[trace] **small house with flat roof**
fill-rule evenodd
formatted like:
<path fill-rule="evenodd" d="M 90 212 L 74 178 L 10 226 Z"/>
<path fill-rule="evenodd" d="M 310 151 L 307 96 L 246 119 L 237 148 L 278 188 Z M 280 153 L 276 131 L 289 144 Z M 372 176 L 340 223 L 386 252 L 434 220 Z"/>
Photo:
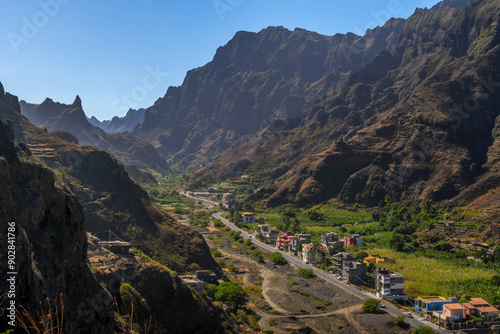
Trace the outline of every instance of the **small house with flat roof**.
<path fill-rule="evenodd" d="M 255 215 L 255 214 L 248 212 L 246 212 L 242 214 L 242 223 L 255 223 L 256 220 Z"/>
<path fill-rule="evenodd" d="M 443 297 L 437 296 L 429 296 L 427 297 L 417 297 L 415 300 L 415 312 L 418 313 L 432 314 L 432 312 L 437 311 L 442 311 L 445 304 L 451 304 L 457 302 L 456 298 L 452 297 L 447 299 Z"/>

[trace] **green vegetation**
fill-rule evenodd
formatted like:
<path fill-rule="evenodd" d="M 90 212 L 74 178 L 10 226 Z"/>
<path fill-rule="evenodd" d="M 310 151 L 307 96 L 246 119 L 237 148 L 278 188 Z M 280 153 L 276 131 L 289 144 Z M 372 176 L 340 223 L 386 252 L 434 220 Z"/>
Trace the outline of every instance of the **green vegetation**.
<path fill-rule="evenodd" d="M 210 253 L 211 253 L 213 257 L 222 257 L 222 253 L 216 248 L 210 248 Z"/>
<path fill-rule="evenodd" d="M 498 289 L 497 281 L 500 277 L 495 271 L 481 268 L 477 262 L 461 258 L 437 258 L 429 257 L 425 251 L 408 254 L 391 250 L 373 249 L 372 252 L 395 259 L 395 264 L 386 263 L 384 265 L 387 269 L 399 272 L 404 275 L 405 281 L 405 292 L 412 298 L 422 295 L 440 295 L 444 297 L 454 296 L 459 298 L 466 295 L 475 296 L 479 296 L 497 304 L 500 300 L 500 292 Z M 446 255 L 442 252 L 438 252 L 439 254 Z"/>
<path fill-rule="evenodd" d="M 402 328 L 407 328 L 408 326 L 408 324 L 404 321 L 405 319 L 405 315 L 398 315 L 394 320 L 394 325 L 399 327 Z"/>
<path fill-rule="evenodd" d="M 315 275 L 314 274 L 312 269 L 301 268 L 298 272 L 298 276 L 307 279 L 311 278 Z"/>
<path fill-rule="evenodd" d="M 288 262 L 283 256 L 281 253 L 282 252 L 274 252 L 271 256 L 271 261 L 272 261 L 276 264 L 280 265 L 284 265 L 288 264 Z"/>
<path fill-rule="evenodd" d="M 416 329 L 415 329 L 413 333 L 416 334 L 434 334 L 435 332 L 430 328 L 426 326 L 422 326 Z"/>
<path fill-rule="evenodd" d="M 379 306 L 381 302 L 379 300 L 373 299 L 369 299 L 365 300 L 362 306 L 362 311 L 365 313 L 375 313 L 379 312 L 380 308 Z"/>
<path fill-rule="evenodd" d="M 331 302 L 324 301 L 316 297 L 311 295 L 307 292 L 305 291 L 293 288 L 288 291 L 299 294 L 322 306 L 327 307 L 331 306 Z"/>
<path fill-rule="evenodd" d="M 297 285 L 298 285 L 298 282 L 295 280 L 291 280 L 288 285 L 289 290 L 292 286 Z"/>
<path fill-rule="evenodd" d="M 248 300 L 248 295 L 240 285 L 236 283 L 232 282 L 224 282 L 219 285 L 215 294 L 215 300 L 223 302 L 232 302 L 236 307 L 240 307 L 244 305 Z"/>
<path fill-rule="evenodd" d="M 214 227 L 217 228 L 221 228 L 225 226 L 220 219 L 214 219 Z"/>

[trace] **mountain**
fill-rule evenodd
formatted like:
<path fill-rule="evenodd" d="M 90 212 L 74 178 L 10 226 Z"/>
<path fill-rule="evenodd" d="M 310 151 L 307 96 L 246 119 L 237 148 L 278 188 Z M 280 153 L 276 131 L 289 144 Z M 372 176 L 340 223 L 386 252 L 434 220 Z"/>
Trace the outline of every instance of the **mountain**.
<path fill-rule="evenodd" d="M 202 67 L 189 71 L 181 87 L 170 87 L 163 98 L 158 99 L 154 105 L 146 110 L 143 122 L 134 130 L 134 134 L 154 144 L 162 155 L 172 163 L 184 167 L 210 161 L 230 147 L 232 143 L 243 136 L 252 134 L 270 125 L 280 128 L 282 122 L 295 117 L 313 105 L 314 101 L 338 87 L 346 79 L 349 72 L 357 70 L 366 64 L 382 50 L 393 48 L 398 39 L 399 33 L 404 24 L 403 19 L 391 19 L 384 26 L 369 30 L 363 38 L 351 33 L 326 36 L 301 29 L 290 31 L 282 27 L 270 27 L 257 33 L 239 32 L 224 46 L 219 48 L 211 62 Z"/>
<path fill-rule="evenodd" d="M 83 146 L 58 138 L 30 123 L 21 113 L 18 98 L 5 92 L 0 83 L 0 189 L 2 196 L 0 203 L 0 215 L 4 221 L 3 226 L 7 229 L 7 222 L 15 222 L 16 246 L 16 305 L 22 305 L 37 323 L 42 315 L 64 312 L 64 332 L 83 333 L 111 333 L 116 328 L 129 328 L 118 316 L 133 300 L 140 307 L 142 320 L 151 320 L 155 330 L 174 328 L 180 333 L 219 333 L 223 331 L 219 323 L 216 308 L 201 296 L 193 293 L 172 270 L 188 271 L 193 263 L 203 268 L 221 272 L 202 237 L 194 228 L 180 224 L 150 202 L 147 193 L 129 178 L 123 167 L 106 152 L 90 146 Z M 134 244 L 140 244 L 144 253 L 156 259 L 155 263 L 146 257 L 114 256 L 93 242 L 91 255 L 96 262 L 93 267 L 87 263 L 87 231 L 98 232 L 108 229 Z M 8 282 L 4 279 L 0 284 L 2 291 L 8 291 Z M 0 245 L 7 249 L 8 237 L 1 237 Z M 197 313 L 197 319 L 185 323 L 193 312 Z M 95 251 L 108 254 L 104 257 L 95 257 Z M 1 253 L 0 258 L 3 262 L 8 253 Z M 0 329 L 4 332 L 6 324 L 1 322 Z M 10 302 L 5 297 L 0 303 Z M 169 301 L 159 300 L 168 296 Z M 114 306 L 121 304 L 120 311 Z"/>
<path fill-rule="evenodd" d="M 136 183 L 130 179 L 124 167 L 104 151 L 90 146 L 83 146 L 59 139 L 48 132 L 33 125 L 19 113 L 19 109 L 0 109 L 0 119 L 10 120 L 13 124 L 16 140 L 26 146 L 34 156 L 42 161 L 54 171 L 57 181 L 68 186 L 77 197 L 84 209 L 87 231 L 96 233 L 110 229 L 125 240 L 141 245 L 144 252 L 166 265 L 173 270 L 186 271 L 191 264 L 195 263 L 204 268 L 218 271 L 220 269 L 211 256 L 208 248 L 201 235 L 192 228 L 178 223 L 164 211 L 150 202 L 148 194 Z"/>
<path fill-rule="evenodd" d="M 153 146 L 143 140 L 128 133 L 114 133 L 110 134 L 99 128 L 91 124 L 87 119 L 82 107 L 81 99 L 77 96 L 73 104 L 69 105 L 55 102 L 48 98 L 41 105 L 31 104 L 24 101 L 20 101 L 22 114 L 28 118 L 32 123 L 51 132 L 56 131 L 67 131 L 74 135 L 82 145 L 90 145 L 107 151 L 123 163 L 130 165 L 136 165 L 143 168 L 164 169 L 168 168 L 166 163 Z"/>
<path fill-rule="evenodd" d="M 7 251 L 9 244 L 15 246 L 15 268 L 7 271 L 18 272 L 15 276 L 15 294 L 16 310 L 21 311 L 20 305 L 37 320 L 38 311 L 48 315 L 46 299 L 53 302 L 54 309 L 61 310 L 61 304 L 64 299 L 65 329 L 74 333 L 109 332 L 113 329 L 113 318 L 109 315 L 111 300 L 104 297 L 99 300 L 109 301 L 107 305 L 94 304 L 97 297 L 103 290 L 95 280 L 85 262 L 87 249 L 83 208 L 76 198 L 67 187 L 57 185 L 54 174 L 35 160 L 25 145 L 14 143 L 13 123 L 0 120 L 0 190 L 2 197 L 0 208 L 1 225 L 5 232 L 0 241 L 0 246 Z M 3 86 L 0 90 L 0 109 L 16 109 L 17 99 L 11 95 L 4 94 Z M 6 293 L 0 302 L 3 317 L 7 319 L 7 307 L 11 299 L 6 299 Z M 0 282 L 0 291 L 10 291 L 8 276 L 4 275 L 5 279 Z M 0 324 L 0 331 L 4 332 L 12 328 L 4 320 Z M 6 236 L 8 230 L 15 238 L 15 243 L 11 244 Z M 7 252 L 0 253 L 0 260 L 7 265 Z"/>
<path fill-rule="evenodd" d="M 87 120 L 93 125 L 100 128 L 109 133 L 122 132 L 132 132 L 136 126 L 144 120 L 145 109 L 142 108 L 138 110 L 130 109 L 124 117 L 120 117 L 116 116 L 110 120 L 100 121 L 94 116 Z"/>
<path fill-rule="evenodd" d="M 395 200 L 453 200 L 454 204 L 474 202 L 484 212 L 489 212 L 492 207 L 490 192 L 499 187 L 499 115 L 500 45 L 500 1 L 495 0 L 472 1 L 463 9 L 438 6 L 433 9 L 418 9 L 406 22 L 399 35 L 399 40 L 392 50 L 383 50 L 363 67 L 349 74 L 339 87 L 315 102 L 311 108 L 286 124 L 286 128 L 281 132 L 269 127 L 252 136 L 242 138 L 208 168 L 198 170 L 194 176 L 195 180 L 211 180 L 232 177 L 243 171 L 280 181 L 260 191 L 254 198 L 263 200 L 270 206 L 291 202 L 302 205 L 334 198 L 377 205 L 387 194 Z"/>

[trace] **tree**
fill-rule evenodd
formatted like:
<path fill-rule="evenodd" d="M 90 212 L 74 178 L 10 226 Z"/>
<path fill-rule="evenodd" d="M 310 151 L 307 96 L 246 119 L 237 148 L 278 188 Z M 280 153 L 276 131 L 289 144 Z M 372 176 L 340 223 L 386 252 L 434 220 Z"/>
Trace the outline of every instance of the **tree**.
<path fill-rule="evenodd" d="M 280 265 L 284 265 L 288 264 L 288 262 L 283 256 L 280 252 L 274 252 L 271 256 L 271 261 L 272 261 L 276 264 Z"/>
<path fill-rule="evenodd" d="M 287 232 L 292 223 L 290 217 L 286 216 L 283 216 L 282 219 L 282 224 L 285 232 Z"/>
<path fill-rule="evenodd" d="M 298 272 L 298 276 L 307 279 L 311 278 L 315 275 L 314 274 L 312 269 L 301 268 Z"/>
<path fill-rule="evenodd" d="M 216 293 L 215 294 L 215 300 L 223 302 L 232 302 L 236 307 L 240 307 L 244 305 L 248 300 L 248 295 L 240 285 L 236 283 L 232 282 L 224 282 L 219 285 Z"/>
<path fill-rule="evenodd" d="M 363 259 L 369 256 L 369 254 L 363 251 L 362 251 L 355 253 L 355 258 L 360 261 L 361 261 L 365 260 Z"/>
<path fill-rule="evenodd" d="M 314 241 L 313 240 L 312 245 L 313 245 L 312 250 L 315 254 L 315 258 L 316 262 L 325 262 L 326 258 L 326 254 L 324 250 L 323 246 L 320 242 Z"/>
<path fill-rule="evenodd" d="M 322 215 L 316 211 L 314 210 L 312 210 L 307 213 L 308 218 L 312 221 L 314 221 L 316 222 L 322 219 Z"/>
<path fill-rule="evenodd" d="M 404 247 L 404 236 L 400 234 L 396 233 L 392 233 L 392 234 L 389 240 L 389 246 L 392 247 L 390 248 L 399 252 L 403 251 Z"/>
<path fill-rule="evenodd" d="M 296 218 L 294 218 L 291 225 L 291 231 L 294 233 L 298 233 L 301 229 L 301 225 L 300 221 Z"/>
<path fill-rule="evenodd" d="M 435 332 L 430 328 L 426 326 L 422 326 L 416 329 L 415 329 L 413 333 L 416 334 L 434 334 Z"/>
<path fill-rule="evenodd" d="M 362 306 L 362 311 L 365 313 L 377 313 L 380 309 L 379 305 L 380 305 L 381 302 L 379 300 L 375 299 L 366 299 Z"/>
<path fill-rule="evenodd" d="M 217 285 L 208 283 L 204 283 L 204 288 L 205 294 L 209 297 L 213 299 L 215 299 L 215 294 L 217 293 L 218 289 Z"/>

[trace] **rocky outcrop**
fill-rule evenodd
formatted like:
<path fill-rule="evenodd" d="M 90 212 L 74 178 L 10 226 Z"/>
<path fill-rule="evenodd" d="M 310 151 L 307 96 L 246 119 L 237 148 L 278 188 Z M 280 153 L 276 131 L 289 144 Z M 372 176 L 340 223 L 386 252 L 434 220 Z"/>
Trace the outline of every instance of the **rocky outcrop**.
<path fill-rule="evenodd" d="M 93 125 L 88 121 L 81 104 L 81 99 L 77 96 L 73 104 L 69 105 L 58 103 L 48 98 L 40 105 L 31 104 L 21 101 L 21 112 L 25 116 L 34 124 L 51 132 L 58 131 L 64 131 L 69 132 L 75 136 L 81 145 L 91 145 L 106 151 L 111 154 L 123 163 L 136 165 L 140 167 L 164 170 L 168 169 L 166 162 L 152 145 L 126 132 L 122 133 L 107 133 L 103 130 Z"/>
<path fill-rule="evenodd" d="M 194 292 L 182 282 L 180 278 L 167 268 L 154 263 L 139 255 L 134 256 L 115 254 L 101 247 L 95 239 L 89 238 L 89 258 L 95 276 L 102 285 L 107 287 L 108 291 L 116 300 L 122 315 L 132 317 L 136 328 L 148 327 L 150 332 L 163 333 L 204 333 L 208 334 L 223 333 L 219 312 L 213 305 L 202 296 Z"/>
<path fill-rule="evenodd" d="M 2 265 L 7 266 L 8 245 L 15 245 L 15 254 L 10 254 L 15 261 L 15 268 L 9 271 L 15 272 L 15 295 L 16 309 L 23 314 L 22 319 L 29 324 L 30 317 L 40 327 L 41 316 L 50 315 L 55 317 L 56 312 L 61 316 L 64 303 L 64 322 L 55 323 L 63 326 L 64 331 L 73 333 L 108 332 L 112 331 L 114 323 L 112 315 L 112 300 L 94 279 L 86 263 L 87 248 L 83 209 L 75 197 L 67 188 L 56 186 L 55 177 L 52 172 L 35 161 L 25 146 L 14 144 L 14 134 L 12 126 L 0 120 L 0 215 L 2 231 L 0 261 Z M 1 300 L 2 318 L 6 319 L 7 305 L 11 300 L 4 295 Z M 3 275 L 4 279 L 0 283 L 0 291 L 9 291 L 7 276 Z M 8 243 L 7 227 L 15 227 L 10 231 L 15 237 L 15 244 Z M 1 332 L 11 329 L 5 320 L 0 325 Z M 0 94 L 0 104 L 13 97 Z"/>

